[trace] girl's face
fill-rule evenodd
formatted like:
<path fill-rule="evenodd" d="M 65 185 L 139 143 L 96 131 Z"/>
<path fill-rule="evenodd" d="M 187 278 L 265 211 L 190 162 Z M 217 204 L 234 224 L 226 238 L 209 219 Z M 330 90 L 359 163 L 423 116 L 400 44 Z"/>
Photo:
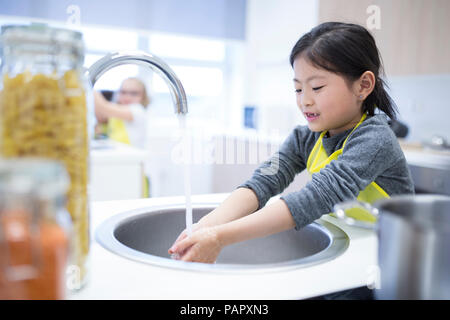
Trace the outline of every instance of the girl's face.
<path fill-rule="evenodd" d="M 144 96 L 144 92 L 142 86 L 139 82 L 132 79 L 127 79 L 122 82 L 122 83 L 118 96 L 118 103 L 127 105 L 130 104 L 141 104 L 143 100 Z"/>
<path fill-rule="evenodd" d="M 352 128 L 358 123 L 362 116 L 361 106 L 363 101 L 358 98 L 356 85 L 349 86 L 343 77 L 323 69 L 316 68 L 300 55 L 294 62 L 293 66 L 295 75 L 294 82 L 298 106 L 308 122 L 309 129 L 315 132 L 328 131 L 331 136 Z"/>

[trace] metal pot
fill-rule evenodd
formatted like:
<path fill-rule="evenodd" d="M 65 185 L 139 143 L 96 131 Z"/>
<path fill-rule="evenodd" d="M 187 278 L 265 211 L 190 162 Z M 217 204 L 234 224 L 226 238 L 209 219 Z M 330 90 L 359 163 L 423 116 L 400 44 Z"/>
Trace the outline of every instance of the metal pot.
<path fill-rule="evenodd" d="M 356 201 L 345 202 L 335 205 L 334 210 L 337 217 L 344 220 L 347 224 L 376 230 L 378 238 L 378 264 L 380 272 L 380 287 L 375 292 L 375 298 L 380 299 L 450 299 L 450 197 L 439 195 L 403 195 L 377 201 L 373 206 Z M 349 209 L 355 210 L 355 208 L 364 209 L 377 218 L 376 224 L 353 219 L 347 215 Z"/>

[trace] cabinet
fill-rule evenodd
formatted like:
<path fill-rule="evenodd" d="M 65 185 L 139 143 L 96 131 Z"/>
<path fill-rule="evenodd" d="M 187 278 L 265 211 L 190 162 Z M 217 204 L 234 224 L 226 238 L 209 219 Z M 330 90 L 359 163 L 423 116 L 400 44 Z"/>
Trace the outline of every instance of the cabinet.
<path fill-rule="evenodd" d="M 339 21 L 356 23 L 367 27 L 375 37 L 379 49 L 384 63 L 385 71 L 388 76 L 397 75 L 438 74 L 450 73 L 450 43 L 449 39 L 450 23 L 450 1 L 446 0 L 356 0 L 319 0 L 319 23 L 327 21 Z M 379 29 L 369 27 L 367 23 L 368 19 L 377 18 L 373 15 L 379 14 Z M 370 9 L 373 5 L 377 6 L 378 13 Z"/>
<path fill-rule="evenodd" d="M 141 198 L 143 193 L 142 188 L 144 164 L 148 157 L 147 152 L 130 146 L 112 141 L 91 141 L 90 164 L 90 201 L 97 201 L 133 199 Z"/>

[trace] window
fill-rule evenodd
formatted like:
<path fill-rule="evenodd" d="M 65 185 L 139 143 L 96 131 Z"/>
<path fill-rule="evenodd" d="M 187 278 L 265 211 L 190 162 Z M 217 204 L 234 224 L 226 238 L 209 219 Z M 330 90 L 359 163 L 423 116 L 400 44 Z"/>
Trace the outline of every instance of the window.
<path fill-rule="evenodd" d="M 226 58 L 225 52 L 226 45 L 224 40 L 213 40 L 196 37 L 162 34 L 156 33 L 149 36 L 149 51 L 159 57 L 168 62 L 171 67 L 180 79 L 188 96 L 203 96 L 208 97 L 219 96 L 223 93 L 224 69 Z M 168 93 L 167 87 L 159 76 L 154 75 L 153 80 L 153 84 L 155 93 Z"/>
<path fill-rule="evenodd" d="M 200 61 L 210 61 L 223 62 L 225 58 L 225 41 L 204 39 L 185 36 L 166 35 L 160 34 L 155 34 L 150 36 L 150 47 L 155 55 L 163 57 L 184 59 Z"/>
<path fill-rule="evenodd" d="M 222 93 L 223 83 L 223 71 L 219 68 L 186 66 L 185 66 L 172 66 L 172 69 L 179 78 L 185 90 L 187 96 L 218 96 Z M 168 93 L 169 91 L 167 86 L 163 80 L 158 74 L 154 74 L 153 79 L 153 93 Z"/>
<path fill-rule="evenodd" d="M 80 31 L 82 32 L 86 50 L 84 66 L 88 68 L 94 63 L 108 53 L 127 50 L 128 51 L 133 51 L 138 49 L 139 34 L 135 32 L 118 29 L 91 27 L 82 27 Z M 109 70 L 99 78 L 95 85 L 95 90 L 117 90 L 125 78 L 130 77 L 138 76 L 139 71 L 139 67 L 135 65 L 122 65 Z"/>
<path fill-rule="evenodd" d="M 227 40 L 196 37 L 153 32 L 148 36 L 148 51 L 162 59 L 171 67 L 182 83 L 188 100 L 190 118 L 196 118 L 200 120 L 216 120 L 221 122 L 225 125 L 223 117 L 223 112 L 227 102 L 225 98 L 229 88 L 227 82 L 227 65 L 232 65 L 227 54 Z M 159 75 L 153 74 L 151 81 L 155 102 L 161 101 L 160 105 L 169 103 L 167 85 Z M 161 106 L 159 114 L 168 115 L 170 108 L 163 110 Z"/>
<path fill-rule="evenodd" d="M 88 52 L 110 52 L 124 50 L 136 50 L 138 46 L 138 33 L 130 31 L 125 31 L 121 29 L 110 28 L 82 27 L 80 31 L 84 34 L 83 35 L 85 46 Z"/>
<path fill-rule="evenodd" d="M 243 74 L 242 61 L 244 54 L 244 46 L 243 42 L 173 34 L 150 31 L 138 31 L 108 27 L 88 26 L 84 25 L 74 28 L 55 21 L 48 21 L 49 25 L 63 28 L 67 27 L 82 32 L 85 45 L 85 56 L 84 67 L 88 68 L 107 53 L 119 51 L 129 51 L 142 50 L 156 55 L 169 65 L 179 78 L 183 85 L 188 101 L 190 118 L 216 121 L 222 126 L 235 125 L 240 126 L 240 117 L 243 95 L 238 87 L 242 85 Z M 128 77 L 140 77 L 147 85 L 148 89 L 156 115 L 163 117 L 173 117 L 173 109 L 166 106 L 172 102 L 167 85 L 160 76 L 146 68 L 134 65 L 123 65 L 114 68 L 105 73 L 95 84 L 95 90 L 117 90 L 124 79 Z M 0 17 L 0 25 L 9 24 L 27 24 L 37 19 Z M 36 22 L 47 23 L 41 20 Z"/>

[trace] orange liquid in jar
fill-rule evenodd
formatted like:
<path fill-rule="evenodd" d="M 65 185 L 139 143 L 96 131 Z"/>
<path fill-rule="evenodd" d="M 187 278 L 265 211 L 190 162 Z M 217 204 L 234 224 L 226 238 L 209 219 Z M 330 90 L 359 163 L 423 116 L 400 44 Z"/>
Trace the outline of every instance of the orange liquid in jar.
<path fill-rule="evenodd" d="M 30 217 L 26 212 L 20 211 L 2 213 L 0 223 L 3 234 L 3 241 L 0 246 L 0 299 L 16 299 L 49 300 L 64 299 L 65 295 L 65 270 L 68 254 L 68 239 L 63 229 L 55 223 L 43 221 L 37 225 L 37 234 L 32 234 L 30 227 Z M 31 278 L 22 280 L 18 279 L 11 279 L 6 273 L 6 263 L 11 267 L 27 265 L 31 267 L 33 271 Z"/>

